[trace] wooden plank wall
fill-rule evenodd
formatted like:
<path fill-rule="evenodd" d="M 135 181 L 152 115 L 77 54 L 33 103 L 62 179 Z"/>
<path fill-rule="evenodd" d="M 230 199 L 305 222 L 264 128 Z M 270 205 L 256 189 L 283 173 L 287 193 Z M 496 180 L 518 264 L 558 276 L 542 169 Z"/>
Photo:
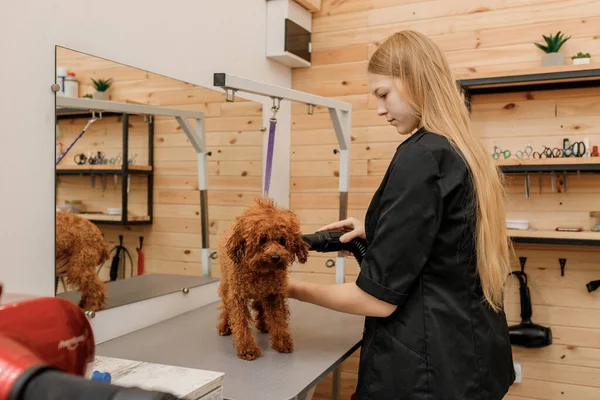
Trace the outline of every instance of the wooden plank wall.
<path fill-rule="evenodd" d="M 600 54 L 598 30 L 600 19 L 600 1 L 531 0 L 431 1 L 405 0 L 322 0 L 320 11 L 313 14 L 313 67 L 293 70 L 293 88 L 353 103 L 353 120 L 349 215 L 363 218 L 371 195 L 378 185 L 393 152 L 402 139 L 376 113 L 374 100 L 369 94 L 366 70 L 368 58 L 387 36 L 401 29 L 416 29 L 432 37 L 446 53 L 458 79 L 481 74 L 512 74 L 540 67 L 541 52 L 531 43 L 541 41 L 542 35 L 561 30 L 572 37 L 562 48 L 570 65 L 570 56 L 580 51 L 591 53 L 593 63 Z M 523 382 L 512 387 L 506 399 L 600 399 L 600 292 L 588 293 L 584 283 L 600 278 L 600 252 L 595 247 L 531 245 L 517 245 L 517 256 L 527 256 L 526 268 L 533 304 L 533 321 L 552 328 L 555 343 L 543 349 L 514 349 L 514 358 L 523 364 Z M 592 144 L 600 144 L 600 91 L 596 89 L 556 91 L 480 96 L 473 98 L 473 118 L 475 129 L 491 152 L 494 144 L 516 151 L 529 143 L 538 151 L 542 144 L 560 146 L 563 137 L 580 140 L 587 136 Z M 338 205 L 336 140 L 326 110 L 319 110 L 312 116 L 307 116 L 305 106 L 293 107 L 291 186 L 291 205 L 301 217 L 307 232 L 337 219 Z M 525 199 L 523 176 L 506 176 L 510 199 L 508 218 L 528 218 L 536 228 L 550 230 L 559 225 L 580 225 L 587 230 L 597 221 L 589 218 L 589 211 L 600 208 L 600 177 L 574 174 L 567 177 L 567 193 L 561 188 L 562 177 L 558 177 L 559 193 L 552 193 L 549 177 L 544 176 L 540 195 L 537 175 L 531 175 L 530 197 Z M 297 270 L 296 275 L 304 280 L 334 283 L 334 271 L 324 266 L 328 256 L 312 255 L 307 265 Z M 357 353 L 342 365 L 342 399 L 349 399 L 357 379 Z M 507 284 L 506 306 L 510 325 L 520 322 L 518 288 L 514 277 Z M 317 389 L 315 399 L 331 399 L 330 375 Z M 352 259 L 348 259 L 347 281 L 355 279 L 359 268 Z M 565 276 L 560 275 L 558 258 L 567 258 Z M 515 258 L 514 269 L 520 268 Z"/>
<path fill-rule="evenodd" d="M 90 78 L 113 78 L 114 82 L 110 100 L 148 104 L 206 112 L 206 141 L 212 154 L 208 161 L 210 247 L 215 250 L 220 233 L 230 221 L 252 202 L 253 197 L 261 192 L 262 105 L 239 98 L 233 103 L 227 103 L 223 93 L 59 47 L 57 54 L 58 65 L 64 66 L 75 73 L 80 82 L 80 96 L 93 91 Z M 99 225 L 111 247 L 118 243 L 118 235 L 124 235 L 124 243 L 133 257 L 134 266 L 138 263 L 135 247 L 139 245 L 138 237 L 143 236 L 146 271 L 150 273 L 201 275 L 201 228 L 196 153 L 173 117 L 157 117 L 155 121 L 155 141 L 154 223 L 150 226 L 130 227 Z M 120 178 L 116 190 L 112 175 L 108 178 L 106 190 L 102 191 L 102 180 L 96 176 L 94 189 L 90 188 L 90 177 L 58 176 L 57 181 L 57 204 L 62 205 L 66 199 L 81 199 L 88 210 L 103 210 L 109 207 L 121 207 L 121 185 Z M 73 155 L 103 150 L 108 158 L 118 155 L 122 144 L 122 118 L 108 117 L 95 122 L 71 150 L 61 165 L 73 164 Z M 130 117 L 130 155 L 137 153 L 136 165 L 147 163 L 147 127 L 143 117 Z M 145 178 L 133 177 L 131 183 L 131 210 L 143 215 L 146 211 L 147 196 Z M 60 120 L 59 127 L 65 148 L 73 141 L 87 121 L 83 119 Z M 213 262 L 213 276 L 219 276 L 218 259 Z M 107 275 L 110 260 L 102 275 Z"/>

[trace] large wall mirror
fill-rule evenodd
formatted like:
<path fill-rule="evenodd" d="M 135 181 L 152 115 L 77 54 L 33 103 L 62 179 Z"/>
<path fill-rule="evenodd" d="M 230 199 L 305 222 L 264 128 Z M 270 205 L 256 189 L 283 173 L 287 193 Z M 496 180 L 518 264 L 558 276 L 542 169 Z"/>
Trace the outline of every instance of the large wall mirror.
<path fill-rule="evenodd" d="M 57 260 L 55 268 L 56 295 L 76 302 L 87 310 L 97 308 L 93 303 L 85 308 L 81 298 L 94 298 L 93 292 L 105 288 L 106 298 L 100 309 L 106 309 L 212 282 L 220 277 L 216 251 L 220 232 L 261 193 L 261 176 L 263 121 L 263 105 L 237 96 L 235 102 L 228 102 L 224 92 L 195 85 L 62 47 L 56 47 L 57 94 L 56 121 L 56 192 L 55 199 L 57 214 L 81 217 L 92 224 L 78 223 L 74 219 L 57 218 Z M 207 227 L 211 252 L 211 271 L 203 269 L 201 192 L 199 188 L 197 152 L 175 117 L 65 107 L 59 104 L 61 97 L 96 100 L 136 105 L 147 105 L 203 112 L 207 161 L 208 190 L 206 198 L 208 206 Z M 82 230 L 92 236 L 95 229 L 99 229 L 109 254 L 103 262 L 91 266 L 79 252 L 94 251 L 94 245 L 81 242 Z M 70 249 L 66 256 L 58 250 L 65 247 Z"/>

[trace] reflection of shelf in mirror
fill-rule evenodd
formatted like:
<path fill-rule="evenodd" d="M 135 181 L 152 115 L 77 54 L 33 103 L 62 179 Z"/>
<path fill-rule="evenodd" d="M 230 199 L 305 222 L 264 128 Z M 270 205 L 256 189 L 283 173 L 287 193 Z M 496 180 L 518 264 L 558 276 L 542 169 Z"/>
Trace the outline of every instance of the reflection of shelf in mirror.
<path fill-rule="evenodd" d="M 116 215 L 96 213 L 80 213 L 76 215 L 78 215 L 89 220 L 93 222 L 104 223 L 109 223 L 122 224 L 122 215 Z M 133 216 L 129 215 L 128 218 L 127 223 L 136 223 L 141 224 L 150 222 L 150 216 Z"/>
<path fill-rule="evenodd" d="M 122 165 L 108 165 L 104 164 L 102 165 L 86 165 L 82 167 L 71 165 L 60 166 L 56 167 L 56 173 L 59 175 L 90 174 L 92 173 L 97 174 L 113 174 L 122 172 Z M 133 174 L 142 174 L 151 172 L 153 168 L 152 166 L 144 165 L 129 165 L 127 169 L 128 173 Z"/>
<path fill-rule="evenodd" d="M 497 160 L 496 163 L 503 172 L 560 172 L 565 171 L 596 172 L 600 172 L 600 157 L 571 157 L 567 158 L 553 158 L 531 159 L 515 159 Z"/>
<path fill-rule="evenodd" d="M 75 108 L 57 107 L 56 110 L 56 118 L 60 120 L 60 119 L 81 118 L 92 118 L 92 112 L 88 110 Z M 112 117 L 116 116 L 119 117 L 124 114 L 119 112 L 99 111 L 95 114 L 98 118 L 102 114 L 102 117 Z"/>
<path fill-rule="evenodd" d="M 506 234 L 516 243 L 528 243 L 551 244 L 589 245 L 600 245 L 600 232 L 591 231 L 571 232 L 561 232 L 553 230 L 515 230 L 509 229 Z"/>

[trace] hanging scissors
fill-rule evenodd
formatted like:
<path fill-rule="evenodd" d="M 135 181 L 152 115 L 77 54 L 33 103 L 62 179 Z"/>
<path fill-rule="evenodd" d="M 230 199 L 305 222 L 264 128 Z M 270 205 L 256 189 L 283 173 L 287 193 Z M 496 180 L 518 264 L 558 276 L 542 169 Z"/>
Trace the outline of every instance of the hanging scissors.
<path fill-rule="evenodd" d="M 564 154 L 563 150 L 555 147 L 556 148 L 550 148 L 544 145 L 544 149 L 540 152 L 534 152 L 533 154 L 533 158 L 559 158 L 564 156 Z"/>
<path fill-rule="evenodd" d="M 120 164 L 122 160 L 122 156 L 120 152 L 116 157 L 112 157 L 109 161 L 110 164 Z"/>
<path fill-rule="evenodd" d="M 494 148 L 494 152 L 493 150 L 492 156 L 494 160 L 498 160 L 502 154 L 505 160 L 511 156 L 511 152 L 509 150 L 505 150 L 501 151 L 499 147 L 495 145 Z"/>
<path fill-rule="evenodd" d="M 584 142 L 582 141 L 578 141 L 580 142 L 575 142 L 570 146 L 568 148 L 570 155 L 574 156 L 575 157 L 583 157 L 585 154 L 587 150 Z M 565 152 L 566 154 L 566 149 Z"/>
<path fill-rule="evenodd" d="M 531 145 L 527 145 L 525 149 L 526 150 L 519 150 L 516 152 L 516 156 L 520 159 L 527 159 L 531 158 L 533 153 L 533 149 Z"/>
<path fill-rule="evenodd" d="M 79 165 L 81 165 L 86 164 L 87 160 L 87 156 L 85 154 L 81 153 L 77 154 L 76 154 L 74 158 L 74 162 Z"/>

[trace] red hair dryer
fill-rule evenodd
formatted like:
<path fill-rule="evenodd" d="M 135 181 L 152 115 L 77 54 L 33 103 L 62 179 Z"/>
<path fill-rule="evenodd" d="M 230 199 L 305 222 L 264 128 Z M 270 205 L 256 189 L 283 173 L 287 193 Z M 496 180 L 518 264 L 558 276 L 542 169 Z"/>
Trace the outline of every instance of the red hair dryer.
<path fill-rule="evenodd" d="M 95 350 L 95 343 L 92 329 L 84 314 L 75 304 L 61 298 L 39 298 L 0 306 L 0 400 L 9 399 L 11 394 L 19 392 L 31 378 L 45 370 L 52 369 L 75 375 L 84 376 L 89 362 L 93 361 Z"/>
<path fill-rule="evenodd" d="M 177 399 L 171 394 L 134 388 L 126 388 L 102 382 L 92 381 L 84 377 L 89 363 L 95 358 L 95 342 L 92 329 L 84 313 L 75 304 L 61 298 L 49 297 L 8 304 L 0 306 L 0 400 L 56 400 L 60 399 L 81 400 L 160 400 Z M 0 297 L 3 291 L 0 284 Z"/>

